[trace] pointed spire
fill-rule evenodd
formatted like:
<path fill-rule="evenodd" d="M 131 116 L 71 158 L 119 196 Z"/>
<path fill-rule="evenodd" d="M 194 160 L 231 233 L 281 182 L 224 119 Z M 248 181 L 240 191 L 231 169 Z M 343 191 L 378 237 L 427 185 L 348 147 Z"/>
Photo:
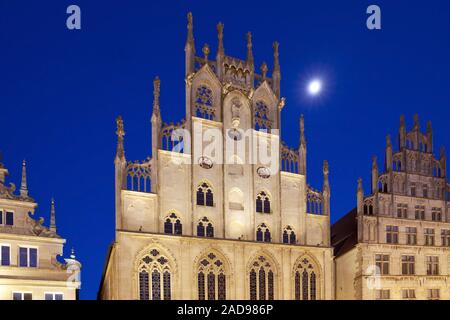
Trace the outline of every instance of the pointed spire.
<path fill-rule="evenodd" d="M 400 126 L 398 135 L 399 141 L 399 145 L 400 149 L 406 147 L 406 132 L 405 117 L 406 116 L 402 115 L 400 117 Z"/>
<path fill-rule="evenodd" d="M 247 40 L 247 63 L 251 64 L 252 66 L 254 63 L 254 61 L 252 45 L 252 36 L 251 32 L 249 32 L 246 34 Z"/>
<path fill-rule="evenodd" d="M 357 195 L 357 213 L 359 214 L 363 214 L 363 203 L 364 199 L 363 182 L 361 176 L 358 180 Z"/>
<path fill-rule="evenodd" d="M 188 29 L 187 36 L 187 40 L 186 45 L 191 45 L 194 49 L 194 43 L 193 26 L 193 17 L 192 12 L 189 12 L 187 15 L 188 22 L 187 29 Z M 194 50 L 195 52 L 195 49 Z"/>
<path fill-rule="evenodd" d="M 187 26 L 187 38 L 185 46 L 185 70 L 186 68 L 185 75 L 186 77 L 190 75 L 195 72 L 195 47 L 193 31 L 193 17 L 191 12 L 189 12 L 187 16 L 188 23 Z"/>
<path fill-rule="evenodd" d="M 323 165 L 323 177 L 324 175 L 323 190 L 325 191 L 329 191 L 329 165 L 327 160 L 324 160 Z"/>
<path fill-rule="evenodd" d="M 223 38 L 224 24 L 221 22 L 219 22 L 217 26 L 218 38 L 218 55 L 224 55 L 224 49 Z"/>
<path fill-rule="evenodd" d="M 300 121 L 300 136 L 299 157 L 299 173 L 303 175 L 306 175 L 306 165 L 307 145 L 305 135 L 305 131 L 304 118 L 303 114 L 301 114 Z"/>
<path fill-rule="evenodd" d="M 153 94 L 154 98 L 153 99 L 153 116 L 159 116 L 160 114 L 160 80 L 158 76 L 156 76 L 153 82 L 153 90 L 154 88 Z"/>
<path fill-rule="evenodd" d="M 262 76 L 263 81 L 266 80 L 266 77 L 268 69 L 267 65 L 264 61 L 260 68 Z"/>
<path fill-rule="evenodd" d="M 55 202 L 53 197 L 51 200 L 51 205 L 50 222 L 50 231 L 54 232 L 55 233 L 57 232 L 56 225 L 56 219 Z"/>
<path fill-rule="evenodd" d="M 305 115 L 301 114 L 300 119 L 300 145 L 306 145 L 305 130 L 304 120 L 304 116 Z"/>
<path fill-rule="evenodd" d="M 440 155 L 441 159 L 445 159 L 446 157 L 446 150 L 445 146 L 441 146 L 440 151 Z"/>
<path fill-rule="evenodd" d="M 205 43 L 202 49 L 202 51 L 204 55 L 205 64 L 208 64 L 208 56 L 210 52 L 209 45 Z"/>
<path fill-rule="evenodd" d="M 117 137 L 117 145 L 116 158 L 124 159 L 125 158 L 124 149 L 124 138 L 125 134 L 123 120 L 121 116 L 118 116 L 116 120 L 117 129 L 116 133 Z"/>
<path fill-rule="evenodd" d="M 22 165 L 22 175 L 20 191 L 20 196 L 24 198 L 27 198 L 28 196 L 27 177 L 26 168 L 26 162 L 27 161 L 23 160 Z"/>
<path fill-rule="evenodd" d="M 377 192 L 378 188 L 378 173 L 379 175 L 377 161 L 377 156 L 373 156 L 372 165 L 372 193 L 374 194 Z"/>
<path fill-rule="evenodd" d="M 392 144 L 391 135 L 388 134 L 386 137 L 386 146 L 385 165 L 385 169 L 390 172 L 392 170 L 393 160 L 393 151 Z"/>
<path fill-rule="evenodd" d="M 389 133 L 386 137 L 386 146 L 388 147 L 392 147 L 392 143 L 391 136 Z"/>
<path fill-rule="evenodd" d="M 274 67 L 273 72 L 278 72 L 280 71 L 279 56 L 279 44 L 278 42 L 274 42 L 273 44 L 274 56 Z"/>

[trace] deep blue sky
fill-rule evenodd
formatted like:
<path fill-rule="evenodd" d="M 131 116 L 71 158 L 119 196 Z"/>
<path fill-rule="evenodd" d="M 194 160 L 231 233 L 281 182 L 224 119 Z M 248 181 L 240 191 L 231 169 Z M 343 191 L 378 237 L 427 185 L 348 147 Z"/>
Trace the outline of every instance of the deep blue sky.
<path fill-rule="evenodd" d="M 245 58 L 245 33 L 252 30 L 255 58 L 258 66 L 264 61 L 272 64 L 271 42 L 279 40 L 282 72 L 282 95 L 288 98 L 282 114 L 284 140 L 291 146 L 298 145 L 298 119 L 301 113 L 305 114 L 308 145 L 308 180 L 314 187 L 322 187 L 322 159 L 329 159 L 332 197 L 332 221 L 354 207 L 357 176 L 363 176 L 368 191 L 372 154 L 378 154 L 382 165 L 386 133 L 396 136 L 400 114 L 405 114 L 410 127 L 414 112 L 419 113 L 423 128 L 427 119 L 433 121 L 436 146 L 450 145 L 448 124 L 450 100 L 450 1 L 422 1 L 401 0 L 377 1 L 227 1 L 220 5 L 215 1 L 42 1 L 0 0 L 0 113 L 1 125 L 0 146 L 14 182 L 19 183 L 21 160 L 27 158 L 30 193 L 41 204 L 36 214 L 48 217 L 51 196 L 56 198 L 58 231 L 68 239 L 67 255 L 73 245 L 84 266 L 81 298 L 95 298 L 108 246 L 114 238 L 114 191 L 115 117 L 120 114 L 124 117 L 126 133 L 126 155 L 128 159 L 143 159 L 151 153 L 150 120 L 153 76 L 160 75 L 162 82 L 162 111 L 164 121 L 177 121 L 184 116 L 184 49 L 187 11 L 193 11 L 197 53 L 205 42 L 209 42 L 215 57 L 216 41 L 216 23 L 221 20 L 225 25 L 225 51 L 230 55 Z M 312 101 L 304 95 L 304 82 L 315 75 L 325 80 L 325 92 L 318 101 Z M 367 5 L 376 3 L 382 8 L 382 31 L 368 31 L 365 26 Z M 82 11 L 82 31 L 70 31 L 65 28 L 66 9 L 69 4 L 78 4 Z"/>

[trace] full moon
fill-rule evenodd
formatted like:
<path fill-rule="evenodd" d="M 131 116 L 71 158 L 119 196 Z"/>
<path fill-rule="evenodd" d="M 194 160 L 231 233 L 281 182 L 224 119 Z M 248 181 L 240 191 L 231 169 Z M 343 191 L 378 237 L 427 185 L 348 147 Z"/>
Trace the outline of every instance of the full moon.
<path fill-rule="evenodd" d="M 316 79 L 314 80 L 312 80 L 308 85 L 308 91 L 310 95 L 316 95 L 320 92 L 322 88 L 322 84 L 320 80 Z"/>

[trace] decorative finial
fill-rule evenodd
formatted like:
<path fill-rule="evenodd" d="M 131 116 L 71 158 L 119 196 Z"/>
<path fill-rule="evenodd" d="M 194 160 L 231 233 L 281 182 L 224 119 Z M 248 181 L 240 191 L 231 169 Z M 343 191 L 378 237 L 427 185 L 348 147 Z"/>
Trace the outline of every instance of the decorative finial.
<path fill-rule="evenodd" d="M 418 114 L 414 114 L 414 129 L 418 130 L 420 127 L 419 118 Z"/>
<path fill-rule="evenodd" d="M 154 97 L 153 102 L 153 114 L 155 115 L 159 115 L 160 113 L 160 80 L 158 76 L 156 76 L 153 82 L 154 89 L 153 93 Z"/>
<path fill-rule="evenodd" d="M 391 135 L 389 133 L 386 137 L 386 142 L 387 146 L 391 147 L 392 145 Z"/>
<path fill-rule="evenodd" d="M 208 44 L 204 44 L 203 48 L 202 49 L 203 55 L 204 53 L 205 64 L 209 63 L 208 62 L 208 56 L 210 52 L 209 46 Z"/>
<path fill-rule="evenodd" d="M 372 167 L 375 168 L 377 167 L 377 160 L 378 160 L 377 156 L 373 156 L 372 159 Z"/>
<path fill-rule="evenodd" d="M 358 180 L 358 191 L 363 191 L 363 181 L 361 177 L 359 177 Z"/>
<path fill-rule="evenodd" d="M 300 140 L 302 145 L 306 143 L 305 134 L 304 117 L 304 116 L 305 115 L 301 114 L 300 121 Z"/>
<path fill-rule="evenodd" d="M 329 165 L 327 160 L 324 160 L 323 165 L 323 174 L 327 176 L 329 173 Z"/>
<path fill-rule="evenodd" d="M 50 223 L 50 231 L 54 232 L 55 233 L 57 232 L 56 225 L 56 217 L 55 202 L 53 197 L 51 200 L 51 206 Z"/>
<path fill-rule="evenodd" d="M 446 157 L 446 148 L 443 146 L 442 145 L 440 149 L 440 153 L 441 159 L 447 158 Z"/>
<path fill-rule="evenodd" d="M 429 121 L 427 123 L 427 132 L 432 132 L 432 123 L 433 122 Z"/>
<path fill-rule="evenodd" d="M 118 116 L 116 120 L 117 128 L 116 134 L 117 136 L 118 141 L 117 142 L 117 150 L 116 157 L 123 158 L 124 156 L 124 138 L 125 134 L 123 120 L 121 116 Z"/>
<path fill-rule="evenodd" d="M 268 69 L 267 65 L 264 61 L 263 64 L 262 64 L 260 69 L 261 71 L 263 80 L 267 79 L 266 78 L 267 73 Z"/>
<path fill-rule="evenodd" d="M 279 57 L 279 44 L 278 42 L 274 42 L 273 44 L 274 54 L 274 72 L 276 72 L 280 70 Z"/>
<path fill-rule="evenodd" d="M 253 64 L 254 60 L 252 46 L 252 36 L 251 32 L 249 32 L 246 34 L 247 40 L 247 62 Z"/>
<path fill-rule="evenodd" d="M 3 154 L 0 150 L 0 168 L 4 168 L 4 166 L 2 162 L 3 160 Z"/>
<path fill-rule="evenodd" d="M 402 115 L 400 117 L 400 126 L 403 127 L 405 126 L 405 117 L 406 116 Z"/>
<path fill-rule="evenodd" d="M 76 259 L 75 250 L 72 246 L 70 258 L 74 260 Z"/>
<path fill-rule="evenodd" d="M 193 44 L 194 43 L 193 28 L 193 17 L 192 12 L 189 12 L 187 15 L 188 23 L 187 27 L 188 31 L 187 41 L 189 44 Z"/>
<path fill-rule="evenodd" d="M 223 55 L 224 53 L 223 37 L 224 25 L 222 22 L 219 22 L 217 26 L 218 38 L 218 54 Z"/>
<path fill-rule="evenodd" d="M 28 196 L 27 177 L 26 170 L 26 162 L 27 161 L 23 160 L 22 165 L 22 175 L 20 191 L 20 196 L 24 198 L 27 198 Z"/>

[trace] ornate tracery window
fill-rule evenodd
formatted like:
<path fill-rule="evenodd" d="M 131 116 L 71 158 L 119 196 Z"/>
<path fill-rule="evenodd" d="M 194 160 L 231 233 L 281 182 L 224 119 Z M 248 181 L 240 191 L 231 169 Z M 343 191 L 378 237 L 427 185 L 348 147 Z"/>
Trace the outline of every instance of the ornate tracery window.
<path fill-rule="evenodd" d="M 197 189 L 197 205 L 212 207 L 214 206 L 214 201 L 212 188 L 211 187 L 208 183 L 204 182 Z"/>
<path fill-rule="evenodd" d="M 270 199 L 268 195 L 265 192 L 261 192 L 257 195 L 256 200 L 256 212 L 261 213 L 271 213 Z"/>
<path fill-rule="evenodd" d="M 257 101 L 255 105 L 254 116 L 254 124 L 255 130 L 259 131 L 260 130 L 271 130 L 272 128 L 272 122 L 269 117 L 270 113 L 268 106 L 262 101 Z"/>
<path fill-rule="evenodd" d="M 225 268 L 224 263 L 217 255 L 211 252 L 200 260 L 198 268 L 197 278 L 198 290 L 198 296 L 199 300 L 226 300 L 227 293 L 226 290 L 226 285 L 227 277 Z"/>
<path fill-rule="evenodd" d="M 207 217 L 204 217 L 204 218 L 200 220 L 197 226 L 197 236 L 202 237 L 206 237 L 213 238 L 214 236 L 214 228 L 212 224 Z"/>
<path fill-rule="evenodd" d="M 270 231 L 268 227 L 265 223 L 263 223 L 257 227 L 256 234 L 256 241 L 263 242 L 271 242 L 271 235 Z"/>
<path fill-rule="evenodd" d="M 304 257 L 301 261 L 297 263 L 295 267 L 294 280 L 294 290 L 295 300 L 317 300 L 317 278 L 318 270 L 310 260 L 311 259 Z"/>
<path fill-rule="evenodd" d="M 275 288 L 275 277 L 273 267 L 266 257 L 260 256 L 252 263 L 249 275 L 249 288 L 250 300 L 274 300 Z"/>
<path fill-rule="evenodd" d="M 296 244 L 296 235 L 294 231 L 291 226 L 288 226 L 284 229 L 283 234 L 283 243 L 286 244 Z"/>
<path fill-rule="evenodd" d="M 312 188 L 308 187 L 307 194 L 307 213 L 312 214 L 318 215 L 322 215 L 323 213 L 323 198 L 322 194 L 318 191 L 312 189 Z"/>
<path fill-rule="evenodd" d="M 171 213 L 168 217 L 165 218 L 164 223 L 164 233 L 167 234 L 182 235 L 182 225 L 181 221 L 175 213 Z"/>
<path fill-rule="evenodd" d="M 210 120 L 215 120 L 215 116 L 216 111 L 213 105 L 213 95 L 212 91 L 208 86 L 202 85 L 197 88 L 195 95 L 195 113 L 196 117 L 198 117 Z"/>
<path fill-rule="evenodd" d="M 169 265 L 169 260 L 156 249 L 153 249 L 141 259 L 138 269 L 139 277 L 139 300 L 171 300 L 171 269 Z"/>

